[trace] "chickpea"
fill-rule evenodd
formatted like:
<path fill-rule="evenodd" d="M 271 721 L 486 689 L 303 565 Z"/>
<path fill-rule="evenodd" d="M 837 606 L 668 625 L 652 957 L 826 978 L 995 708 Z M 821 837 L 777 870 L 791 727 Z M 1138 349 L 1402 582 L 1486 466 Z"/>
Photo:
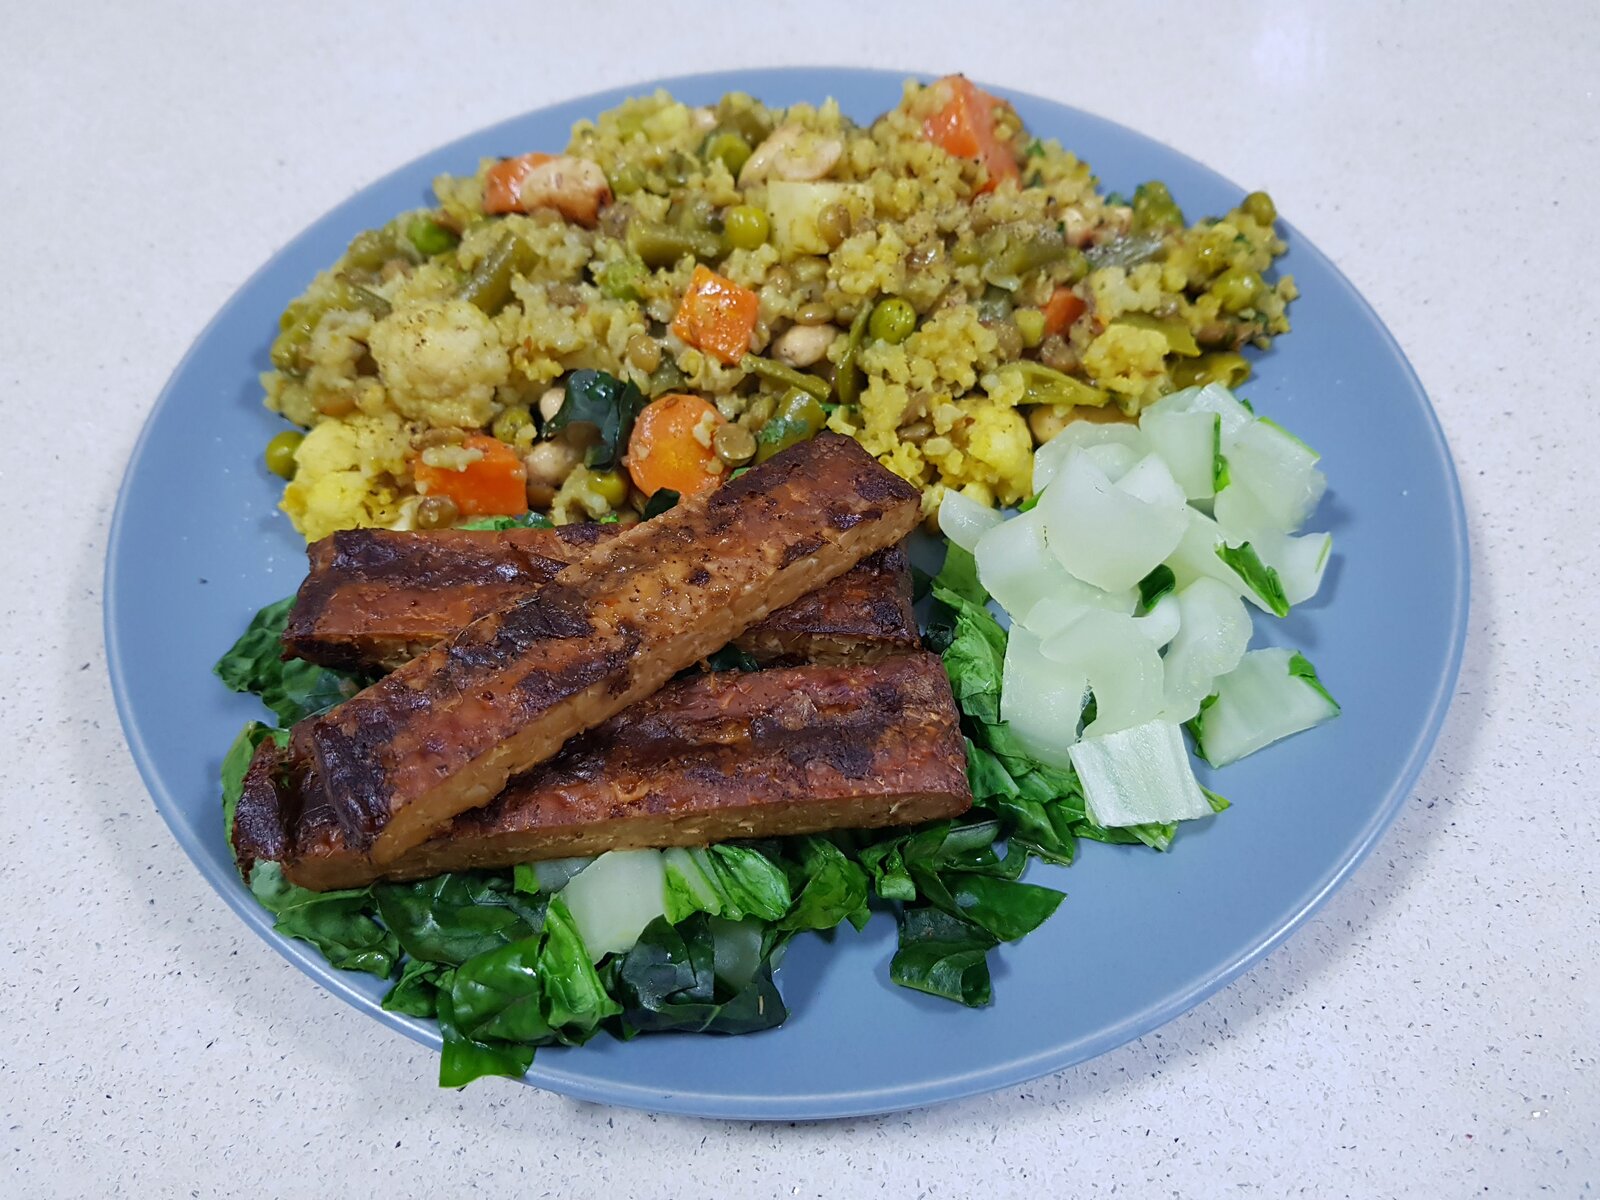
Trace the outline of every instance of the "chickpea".
<path fill-rule="evenodd" d="M 538 402 L 538 411 L 541 424 L 547 423 L 558 414 L 565 400 L 565 389 L 561 387 L 552 387 L 542 394 Z"/>
<path fill-rule="evenodd" d="M 548 486 L 553 490 L 559 487 L 566 477 L 579 464 L 580 456 L 578 450 L 567 442 L 558 440 L 538 443 L 529 451 L 524 460 L 530 487 L 536 482 Z"/>
<path fill-rule="evenodd" d="M 1060 434 L 1070 421 L 1072 414 L 1071 406 L 1040 404 L 1032 407 L 1028 412 L 1027 423 L 1036 443 L 1042 445 Z"/>
<path fill-rule="evenodd" d="M 798 368 L 810 367 L 822 359 L 838 331 L 832 324 L 796 324 L 772 343 L 772 355 L 779 361 Z"/>

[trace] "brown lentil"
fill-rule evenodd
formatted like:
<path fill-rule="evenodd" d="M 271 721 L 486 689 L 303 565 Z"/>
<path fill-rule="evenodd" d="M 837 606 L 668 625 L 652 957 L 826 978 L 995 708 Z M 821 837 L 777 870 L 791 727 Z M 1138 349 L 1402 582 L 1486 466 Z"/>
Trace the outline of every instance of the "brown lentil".
<path fill-rule="evenodd" d="M 458 506 L 447 496 L 426 496 L 419 503 L 414 517 L 417 528 L 427 530 L 446 528 L 454 524 L 459 515 Z"/>
<path fill-rule="evenodd" d="M 757 446 L 755 437 L 746 427 L 737 424 L 729 423 L 719 427 L 713 436 L 713 446 L 719 458 L 731 466 L 738 466 L 748 462 L 755 456 Z"/>

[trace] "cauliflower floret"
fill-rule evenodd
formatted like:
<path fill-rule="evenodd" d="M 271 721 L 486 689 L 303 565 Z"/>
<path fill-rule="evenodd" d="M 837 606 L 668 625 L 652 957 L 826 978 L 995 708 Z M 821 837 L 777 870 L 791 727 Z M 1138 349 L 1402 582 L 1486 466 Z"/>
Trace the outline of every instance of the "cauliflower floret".
<path fill-rule="evenodd" d="M 309 431 L 295 453 L 296 473 L 286 488 L 280 506 L 309 542 L 344 528 L 392 525 L 398 516 L 401 497 L 396 480 L 404 475 L 411 450 L 411 432 L 396 414 L 386 413 L 377 416 L 353 415 L 341 421 L 323 421 Z"/>
<path fill-rule="evenodd" d="M 960 401 L 959 407 L 967 418 L 952 437 L 938 436 L 926 439 L 923 452 L 938 463 L 948 486 L 981 484 L 1004 504 L 1014 503 L 1031 492 L 1032 442 L 1024 416 L 1017 409 L 983 400 Z"/>
<path fill-rule="evenodd" d="M 1083 365 L 1097 385 L 1116 394 L 1127 411 L 1135 411 L 1139 402 L 1154 399 L 1166 377 L 1164 362 L 1168 347 L 1166 338 L 1158 331 L 1130 325 L 1112 324 L 1091 343 L 1083 355 Z"/>
<path fill-rule="evenodd" d="M 509 359 L 491 319 L 465 300 L 452 299 L 403 309 L 375 323 L 369 338 L 369 347 L 392 406 L 404 417 L 422 421 L 433 427 L 483 427 L 495 416 L 494 390 L 509 379 Z"/>

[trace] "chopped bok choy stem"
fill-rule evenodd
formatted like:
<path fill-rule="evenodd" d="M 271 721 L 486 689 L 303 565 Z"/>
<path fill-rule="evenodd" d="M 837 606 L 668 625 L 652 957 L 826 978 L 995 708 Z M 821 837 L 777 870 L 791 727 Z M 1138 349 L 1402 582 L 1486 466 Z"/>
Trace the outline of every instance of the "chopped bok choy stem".
<path fill-rule="evenodd" d="M 1318 678 L 1310 662 L 1298 653 L 1280 647 L 1247 652 L 1237 668 L 1217 681 L 1216 692 L 1205 701 L 1190 726 L 1202 757 L 1216 767 L 1227 765 L 1276 741 L 1335 717 L 1340 709 Z"/>
<path fill-rule="evenodd" d="M 1153 721 L 1101 737 L 1084 739 L 1071 748 L 1070 757 L 1083 789 L 1088 815 L 1097 825 L 1112 828 L 1183 821 L 1212 815 L 1213 807 L 1197 782 L 1179 726 L 1168 721 Z"/>

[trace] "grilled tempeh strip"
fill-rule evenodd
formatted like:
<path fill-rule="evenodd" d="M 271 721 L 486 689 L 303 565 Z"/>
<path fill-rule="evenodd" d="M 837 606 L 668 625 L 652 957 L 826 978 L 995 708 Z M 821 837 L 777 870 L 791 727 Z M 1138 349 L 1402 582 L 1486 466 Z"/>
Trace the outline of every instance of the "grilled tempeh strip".
<path fill-rule="evenodd" d="M 734 636 L 908 534 L 919 516 L 919 491 L 888 471 L 849 438 L 825 433 L 786 450 L 737 480 L 681 502 L 676 508 L 604 542 L 528 599 L 489 614 L 341 705 L 295 727 L 295 749 L 313 765 L 347 836 L 382 866 L 424 840 L 453 816 L 491 801 L 513 775 L 553 756 L 563 742 L 658 689 L 677 672 L 728 643 Z"/>
<path fill-rule="evenodd" d="M 853 666 L 804 666 L 747 673 L 725 672 L 681 679 L 566 745 L 556 757 L 520 776 L 489 806 L 458 815 L 444 832 L 380 868 L 350 842 L 319 789 L 315 774 L 267 741 L 255 756 L 235 816 L 234 845 L 244 870 L 265 859 L 280 862 L 289 881 L 317 891 L 362 886 L 378 878 L 403 879 L 616 849 L 707 844 L 719 840 L 916 823 L 960 814 L 971 805 L 959 718 L 942 664 L 933 655 L 916 653 Z"/>
<path fill-rule="evenodd" d="M 547 529 L 416 532 L 366 529 L 342 531 L 308 546 L 309 571 L 290 614 L 283 639 L 287 654 L 348 672 L 395 669 L 480 617 L 530 595 L 603 540 L 621 533 L 618 527 L 590 523 Z M 903 548 L 896 546 L 877 552 L 843 575 L 742 633 L 733 644 L 761 661 L 861 661 L 919 647 L 912 611 L 909 560 Z"/>

